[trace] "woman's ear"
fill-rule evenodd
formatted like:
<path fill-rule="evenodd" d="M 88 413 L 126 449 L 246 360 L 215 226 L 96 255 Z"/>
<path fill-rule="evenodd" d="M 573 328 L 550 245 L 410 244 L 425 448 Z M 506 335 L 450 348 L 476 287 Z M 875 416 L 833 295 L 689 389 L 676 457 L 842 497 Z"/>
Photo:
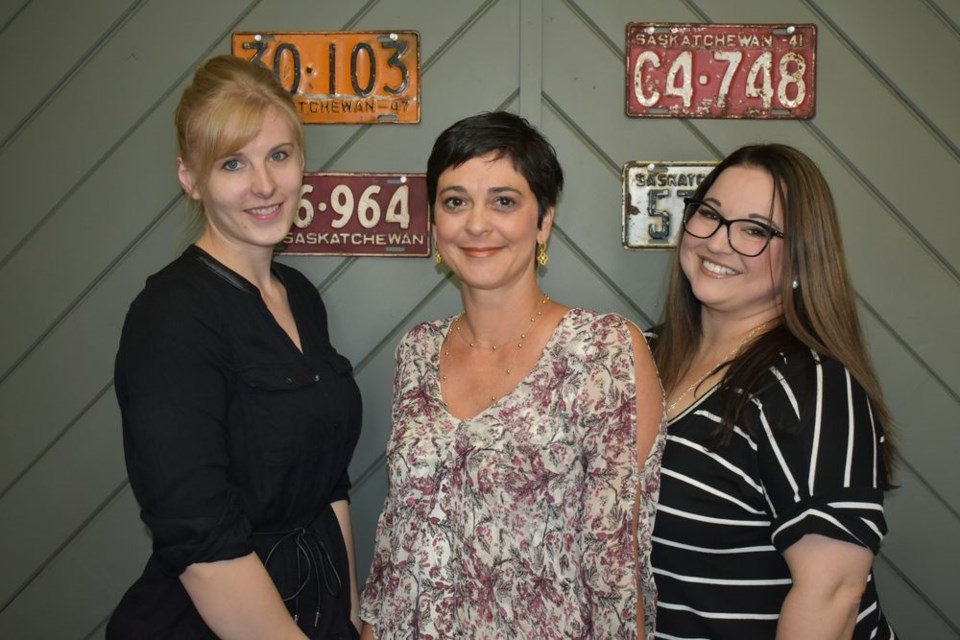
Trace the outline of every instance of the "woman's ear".
<path fill-rule="evenodd" d="M 550 236 L 555 215 L 555 207 L 549 207 L 545 213 L 540 223 L 537 235 L 537 243 L 545 247 Z"/>
<path fill-rule="evenodd" d="M 193 172 L 185 164 L 181 157 L 177 157 L 177 171 L 178 179 L 185 193 L 191 198 L 195 200 L 201 200 L 201 195 L 196 183 L 196 178 Z"/>

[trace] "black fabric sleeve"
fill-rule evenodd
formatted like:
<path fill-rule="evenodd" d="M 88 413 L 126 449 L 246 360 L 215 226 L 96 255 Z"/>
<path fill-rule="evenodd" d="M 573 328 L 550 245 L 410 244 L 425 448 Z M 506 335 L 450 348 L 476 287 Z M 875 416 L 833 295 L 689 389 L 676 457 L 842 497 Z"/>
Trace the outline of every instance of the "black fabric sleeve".
<path fill-rule="evenodd" d="M 216 303 L 180 290 L 178 295 L 154 295 L 147 291 L 133 304 L 125 322 L 116 364 L 116 388 L 123 420 L 125 454 L 131 485 L 141 507 L 141 517 L 152 532 L 155 554 L 166 571 L 177 576 L 190 564 L 241 557 L 253 551 L 247 541 L 250 529 L 238 491 L 228 481 L 227 425 L 226 421 L 229 384 L 226 364 L 231 356 L 211 308 Z"/>
<path fill-rule="evenodd" d="M 792 361 L 771 370 L 776 383 L 756 401 L 760 414 L 758 441 L 761 478 L 772 513 L 771 540 L 781 553 L 805 535 L 813 533 L 863 546 L 876 553 L 886 530 L 883 512 L 883 493 L 878 484 L 878 471 L 882 462 L 881 429 L 875 420 L 865 391 L 844 366 L 836 361 L 809 353 L 792 355 Z"/>

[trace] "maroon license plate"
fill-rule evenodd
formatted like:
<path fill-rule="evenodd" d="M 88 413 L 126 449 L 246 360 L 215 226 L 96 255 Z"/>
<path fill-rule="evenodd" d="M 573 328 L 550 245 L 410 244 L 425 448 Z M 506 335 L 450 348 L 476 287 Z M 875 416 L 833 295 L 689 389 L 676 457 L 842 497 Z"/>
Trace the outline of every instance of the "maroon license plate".
<path fill-rule="evenodd" d="M 773 119 L 810 119 L 815 113 L 816 81 L 816 25 L 633 23 L 628 23 L 626 30 L 626 115 L 635 117 L 732 118 Z"/>
<path fill-rule="evenodd" d="M 430 255 L 430 233 L 425 174 L 313 173 L 305 173 L 299 209 L 282 248 L 283 254 L 424 257 Z"/>

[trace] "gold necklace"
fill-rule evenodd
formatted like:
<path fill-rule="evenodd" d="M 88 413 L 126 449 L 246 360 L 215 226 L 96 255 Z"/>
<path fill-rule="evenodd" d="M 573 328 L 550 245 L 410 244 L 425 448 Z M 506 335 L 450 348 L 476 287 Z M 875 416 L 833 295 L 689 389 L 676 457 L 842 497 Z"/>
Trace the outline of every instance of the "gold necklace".
<path fill-rule="evenodd" d="M 533 314 L 525 325 L 525 328 L 517 340 L 517 349 L 522 350 L 526 338 L 530 331 L 543 314 L 545 306 L 550 300 L 550 296 L 545 294 L 538 304 L 534 314 Z M 457 335 L 472 349 L 487 349 L 495 352 L 502 347 L 513 342 L 512 340 L 498 345 L 494 345 L 490 347 L 479 346 L 465 337 L 460 329 L 464 313 L 461 313 L 454 322 L 454 328 Z M 444 347 L 442 354 L 449 360 L 450 354 L 449 348 Z M 504 375 L 508 376 L 512 374 L 512 369 L 506 367 Z M 447 382 L 447 375 L 441 375 L 441 381 Z M 491 403 L 496 401 L 496 396 L 490 396 Z"/>
<path fill-rule="evenodd" d="M 533 316 L 531 316 L 523 331 L 517 340 L 517 348 L 522 350 L 524 341 L 527 335 L 542 315 L 544 307 L 550 301 L 550 296 L 545 294 L 538 305 Z M 496 345 L 485 347 L 467 339 L 463 334 L 461 328 L 463 322 L 463 318 L 465 313 L 461 313 L 455 322 L 454 327 L 456 334 L 473 349 L 487 349 L 495 351 L 513 341 L 512 340 Z"/>
<path fill-rule="evenodd" d="M 739 343 L 704 374 L 683 391 L 667 408 L 666 413 L 668 417 L 672 415 L 674 409 L 686 396 L 689 393 L 699 386 L 702 382 L 715 373 L 720 365 L 732 359 L 748 341 L 750 341 L 758 332 L 769 324 L 772 320 L 768 320 L 749 331 L 739 342 Z"/>

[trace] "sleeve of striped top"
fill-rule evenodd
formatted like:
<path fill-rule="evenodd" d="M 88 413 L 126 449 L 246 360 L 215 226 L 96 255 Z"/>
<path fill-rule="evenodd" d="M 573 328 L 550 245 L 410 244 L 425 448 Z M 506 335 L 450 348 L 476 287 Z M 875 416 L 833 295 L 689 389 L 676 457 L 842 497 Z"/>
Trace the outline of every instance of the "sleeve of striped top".
<path fill-rule="evenodd" d="M 781 553 L 806 534 L 818 534 L 864 546 L 876 553 L 886 530 L 883 508 L 883 491 L 879 488 L 878 473 L 883 463 L 881 429 L 874 418 L 866 392 L 843 365 L 836 361 L 808 351 L 786 357 L 770 370 L 775 382 L 753 400 L 759 410 L 758 454 L 759 470 L 772 516 L 771 541 Z"/>

